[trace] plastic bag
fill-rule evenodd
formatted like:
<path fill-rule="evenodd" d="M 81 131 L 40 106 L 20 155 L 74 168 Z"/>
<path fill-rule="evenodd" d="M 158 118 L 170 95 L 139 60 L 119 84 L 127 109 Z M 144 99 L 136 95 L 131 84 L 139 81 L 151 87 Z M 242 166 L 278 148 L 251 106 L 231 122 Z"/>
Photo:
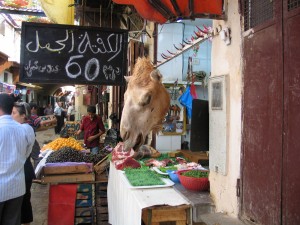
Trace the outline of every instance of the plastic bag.
<path fill-rule="evenodd" d="M 112 128 L 108 130 L 105 137 L 104 144 L 106 146 L 108 145 L 112 147 L 115 147 L 120 140 L 121 140 L 120 135 L 120 133 L 118 129 Z"/>
<path fill-rule="evenodd" d="M 187 111 L 187 114 L 188 118 L 191 118 L 192 114 L 192 105 L 193 97 L 190 92 L 190 87 L 188 86 L 183 94 L 180 96 L 178 100 L 179 100 L 180 104 L 181 104 L 186 107 Z"/>

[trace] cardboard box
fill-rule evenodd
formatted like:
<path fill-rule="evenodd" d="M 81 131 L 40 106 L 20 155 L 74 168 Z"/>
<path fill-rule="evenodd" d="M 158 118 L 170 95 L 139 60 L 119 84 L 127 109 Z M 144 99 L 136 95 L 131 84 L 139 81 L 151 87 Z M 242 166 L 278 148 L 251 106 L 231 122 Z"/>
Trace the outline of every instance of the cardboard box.
<path fill-rule="evenodd" d="M 43 121 L 52 121 L 52 122 L 47 124 L 47 125 L 40 126 L 38 129 L 38 131 L 42 131 L 45 130 L 55 127 L 57 125 L 57 121 L 55 116 L 53 115 L 49 115 L 45 116 L 40 116 L 39 118 Z"/>

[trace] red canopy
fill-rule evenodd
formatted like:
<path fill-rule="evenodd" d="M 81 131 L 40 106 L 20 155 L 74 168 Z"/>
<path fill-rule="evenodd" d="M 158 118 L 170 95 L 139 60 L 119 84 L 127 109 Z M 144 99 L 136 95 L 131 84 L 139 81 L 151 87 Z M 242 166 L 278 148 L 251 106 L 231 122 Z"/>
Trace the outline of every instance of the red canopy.
<path fill-rule="evenodd" d="M 120 4 L 133 5 L 136 9 L 140 16 L 147 20 L 157 22 L 161 24 L 166 22 L 168 20 L 175 20 L 179 18 L 193 19 L 198 18 L 204 17 L 204 15 L 222 15 L 222 6 L 223 8 L 222 0 L 113 0 L 115 3 Z"/>

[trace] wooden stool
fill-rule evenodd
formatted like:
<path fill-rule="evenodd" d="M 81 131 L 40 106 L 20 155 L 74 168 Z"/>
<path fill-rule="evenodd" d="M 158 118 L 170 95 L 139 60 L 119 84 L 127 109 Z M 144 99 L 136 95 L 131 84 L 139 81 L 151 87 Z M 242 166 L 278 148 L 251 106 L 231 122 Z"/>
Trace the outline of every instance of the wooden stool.
<path fill-rule="evenodd" d="M 176 225 L 190 225 L 191 223 L 191 209 L 190 205 L 183 205 L 181 206 L 155 206 L 143 209 L 142 214 L 142 218 L 143 222 L 147 225 L 159 225 L 161 221 L 162 222 L 176 222 Z"/>

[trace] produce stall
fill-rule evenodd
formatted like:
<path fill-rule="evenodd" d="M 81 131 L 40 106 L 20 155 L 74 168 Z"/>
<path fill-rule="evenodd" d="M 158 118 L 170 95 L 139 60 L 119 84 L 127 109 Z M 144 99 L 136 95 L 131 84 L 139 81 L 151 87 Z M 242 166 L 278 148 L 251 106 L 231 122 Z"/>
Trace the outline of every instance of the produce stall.
<path fill-rule="evenodd" d="M 192 178 L 195 179 L 204 179 L 205 181 L 202 186 L 203 190 L 207 190 L 209 185 L 207 176 L 209 172 L 195 162 L 187 162 L 183 157 L 177 157 L 177 153 L 163 154 L 158 154 L 152 151 L 148 156 L 137 160 L 136 158 L 144 154 L 140 152 L 126 151 L 120 142 L 113 150 L 110 165 L 110 170 L 108 184 L 108 197 L 109 223 L 115 225 L 140 225 L 142 219 L 145 224 L 157 225 L 161 222 L 174 222 L 178 225 L 192 224 L 192 208 L 189 200 L 176 189 L 174 187 L 175 184 L 180 182 L 170 176 L 166 173 L 175 170 L 180 171 L 180 175 L 184 173 L 184 169 L 188 172 L 193 172 L 200 171 L 205 174 L 205 178 Z"/>
<path fill-rule="evenodd" d="M 192 224 L 190 223 L 185 223 L 189 218 L 189 202 L 186 200 L 177 192 L 172 187 L 148 188 L 133 188 L 129 186 L 124 176 L 123 171 L 117 170 L 111 162 L 108 185 L 108 201 L 109 219 L 109 223 L 115 225 L 140 225 L 144 208 L 146 214 L 143 218 L 148 218 L 147 214 L 149 213 L 150 207 L 156 206 L 155 210 L 152 208 L 153 212 L 158 209 L 165 210 L 160 217 L 167 219 L 164 221 L 171 221 L 170 214 L 173 218 L 178 219 L 173 215 L 179 213 L 180 217 L 179 224 Z"/>
<path fill-rule="evenodd" d="M 35 172 L 42 184 L 49 184 L 48 225 L 55 225 L 62 224 L 66 225 L 87 224 L 95 224 L 97 220 L 108 220 L 108 215 L 106 195 L 108 173 L 107 175 L 108 165 L 107 160 L 109 152 L 105 148 L 95 155 L 91 154 L 84 148 L 80 142 L 71 137 L 60 137 L 45 145 L 41 150 L 41 154 L 43 158 L 37 167 Z"/>

